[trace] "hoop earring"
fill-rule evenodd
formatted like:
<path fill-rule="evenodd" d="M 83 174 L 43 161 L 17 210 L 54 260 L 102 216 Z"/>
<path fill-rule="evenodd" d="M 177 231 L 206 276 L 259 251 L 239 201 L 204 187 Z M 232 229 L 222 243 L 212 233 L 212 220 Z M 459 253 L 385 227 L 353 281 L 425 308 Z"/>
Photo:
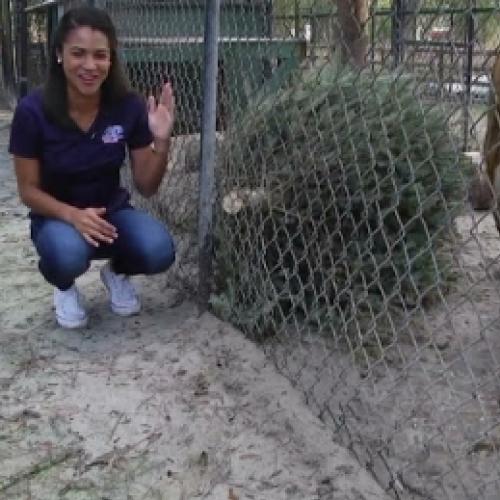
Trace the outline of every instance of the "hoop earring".
<path fill-rule="evenodd" d="M 57 63 L 60 64 L 62 63 L 62 58 L 58 57 L 60 58 L 57 58 Z"/>

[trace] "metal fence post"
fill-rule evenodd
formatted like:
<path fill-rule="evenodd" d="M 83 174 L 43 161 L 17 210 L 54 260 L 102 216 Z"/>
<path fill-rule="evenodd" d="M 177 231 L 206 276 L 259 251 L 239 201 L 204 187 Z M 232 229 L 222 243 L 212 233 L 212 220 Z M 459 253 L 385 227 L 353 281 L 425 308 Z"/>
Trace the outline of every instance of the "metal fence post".
<path fill-rule="evenodd" d="M 18 57 L 16 62 L 18 66 L 18 94 L 19 98 L 24 97 L 28 91 L 28 35 L 27 16 L 26 9 L 27 5 L 26 0 L 18 0 L 17 6 L 19 37 L 18 44 L 19 52 Z"/>
<path fill-rule="evenodd" d="M 404 7 L 403 0 L 394 0 L 392 6 L 392 32 L 391 36 L 392 40 L 392 48 L 394 60 L 394 68 L 396 68 L 401 64 L 402 60 L 403 52 L 402 54 L 403 48 L 402 38 L 403 36 L 403 25 Z"/>
<path fill-rule="evenodd" d="M 469 6 L 467 14 L 467 27 L 465 37 L 467 59 L 466 57 L 466 61 L 464 78 L 465 90 L 463 94 L 463 150 L 467 152 L 469 144 L 469 108 L 471 101 L 471 89 L 473 66 L 473 59 L 475 40 L 475 16 L 476 0 L 469 0 Z"/>
<path fill-rule="evenodd" d="M 200 189 L 198 225 L 199 259 L 199 275 L 198 300 L 200 308 L 205 308 L 208 303 L 212 270 L 213 246 L 213 208 L 215 193 L 216 132 L 216 114 L 217 92 L 218 60 L 219 19 L 220 11 L 220 0 L 207 0 L 205 10 L 204 55 L 202 123 L 201 132 L 201 160 L 199 181 Z"/>
<path fill-rule="evenodd" d="M 299 38 L 300 26 L 300 10 L 299 1 L 295 0 L 294 5 L 294 36 L 295 38 Z"/>
<path fill-rule="evenodd" d="M 371 61 L 371 67 L 373 73 L 375 71 L 376 53 L 376 42 L 375 38 L 376 24 L 376 6 L 371 5 L 370 9 L 371 9 L 370 17 L 371 25 L 370 33 Z"/>

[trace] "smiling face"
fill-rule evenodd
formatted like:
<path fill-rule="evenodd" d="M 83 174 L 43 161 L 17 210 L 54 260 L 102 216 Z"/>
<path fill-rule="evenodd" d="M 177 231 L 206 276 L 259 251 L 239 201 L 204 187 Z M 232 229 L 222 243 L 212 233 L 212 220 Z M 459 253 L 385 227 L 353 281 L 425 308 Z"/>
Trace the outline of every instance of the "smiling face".
<path fill-rule="evenodd" d="M 61 51 L 57 53 L 61 61 L 67 84 L 69 96 L 88 97 L 94 97 L 99 94 L 101 86 L 108 76 L 111 65 L 111 52 L 108 38 L 103 32 L 87 27 L 77 27 L 69 32 L 65 39 Z"/>

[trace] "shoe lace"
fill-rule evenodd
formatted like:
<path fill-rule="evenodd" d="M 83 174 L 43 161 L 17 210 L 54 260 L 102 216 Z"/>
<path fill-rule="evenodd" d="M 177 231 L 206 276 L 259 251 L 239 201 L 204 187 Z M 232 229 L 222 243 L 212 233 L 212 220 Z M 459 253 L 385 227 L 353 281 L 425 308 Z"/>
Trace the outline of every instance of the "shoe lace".
<path fill-rule="evenodd" d="M 118 296 L 123 299 L 130 300 L 134 300 L 136 297 L 136 293 L 135 289 L 133 285 L 129 279 L 125 274 L 114 274 L 115 281 L 116 285 L 115 290 Z"/>
<path fill-rule="evenodd" d="M 74 286 L 69 289 L 65 291 L 65 292 L 62 296 L 63 299 L 61 304 L 64 310 L 68 310 L 77 308 L 78 309 L 82 309 L 81 299 L 80 295 L 77 289 Z"/>

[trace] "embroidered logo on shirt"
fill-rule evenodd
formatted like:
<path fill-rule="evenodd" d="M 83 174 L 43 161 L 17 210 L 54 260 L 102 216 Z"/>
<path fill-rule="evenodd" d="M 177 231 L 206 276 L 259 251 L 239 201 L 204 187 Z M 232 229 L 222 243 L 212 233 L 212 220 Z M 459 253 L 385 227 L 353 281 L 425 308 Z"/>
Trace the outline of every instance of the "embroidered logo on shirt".
<path fill-rule="evenodd" d="M 124 138 L 124 131 L 122 125 L 115 125 L 111 126 L 108 126 L 105 130 L 102 136 L 102 143 L 116 143 Z"/>

